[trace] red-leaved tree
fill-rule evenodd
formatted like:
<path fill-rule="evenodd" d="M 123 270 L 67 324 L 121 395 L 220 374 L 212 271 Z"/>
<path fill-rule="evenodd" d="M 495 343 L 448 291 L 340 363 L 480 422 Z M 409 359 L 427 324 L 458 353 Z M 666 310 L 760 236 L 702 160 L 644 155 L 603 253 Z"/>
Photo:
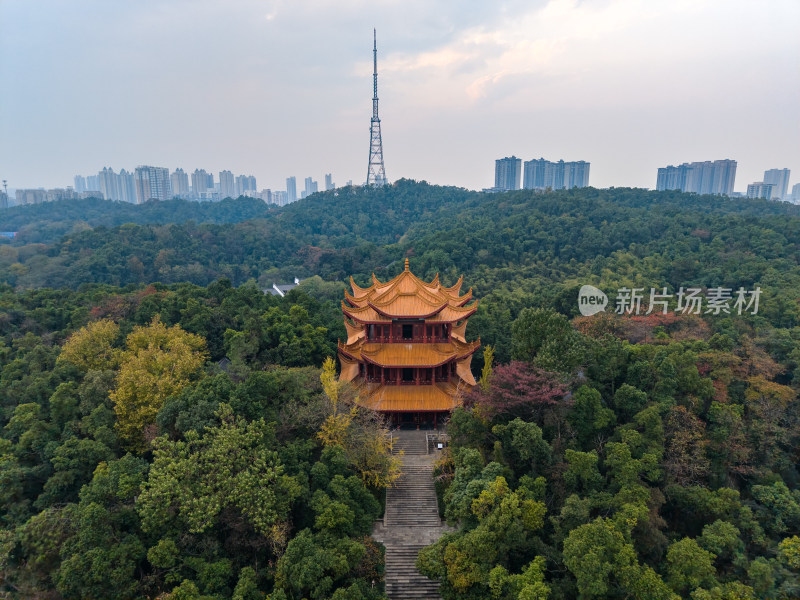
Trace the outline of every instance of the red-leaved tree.
<path fill-rule="evenodd" d="M 507 414 L 527 420 L 540 413 L 542 408 L 558 404 L 568 392 L 568 387 L 564 384 L 560 375 L 539 369 L 521 361 L 513 361 L 506 365 L 499 365 L 494 368 L 489 388 L 485 392 L 479 385 L 474 388 L 466 399 L 467 405 L 474 404 L 482 413 L 490 418 L 499 414 Z"/>

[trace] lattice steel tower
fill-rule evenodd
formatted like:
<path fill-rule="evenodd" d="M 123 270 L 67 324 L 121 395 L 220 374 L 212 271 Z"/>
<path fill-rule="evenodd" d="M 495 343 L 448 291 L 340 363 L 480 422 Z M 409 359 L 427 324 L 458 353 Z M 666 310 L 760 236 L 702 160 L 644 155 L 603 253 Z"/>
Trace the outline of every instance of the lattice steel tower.
<path fill-rule="evenodd" d="M 371 120 L 371 135 L 367 181 L 367 185 L 381 186 L 387 184 L 384 165 L 379 114 L 378 110 L 377 73 L 377 56 L 376 33 L 374 28 L 374 45 L 373 49 L 374 61 L 374 72 L 373 76 L 374 82 L 373 112 Z"/>

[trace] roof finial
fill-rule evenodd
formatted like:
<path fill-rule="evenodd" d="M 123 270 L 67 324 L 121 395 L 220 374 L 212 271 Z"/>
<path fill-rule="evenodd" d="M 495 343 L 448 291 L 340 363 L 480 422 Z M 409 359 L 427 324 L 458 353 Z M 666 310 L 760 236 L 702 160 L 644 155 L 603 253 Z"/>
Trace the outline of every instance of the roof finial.
<path fill-rule="evenodd" d="M 409 259 L 407 258 L 405 258 L 405 271 L 409 271 Z"/>

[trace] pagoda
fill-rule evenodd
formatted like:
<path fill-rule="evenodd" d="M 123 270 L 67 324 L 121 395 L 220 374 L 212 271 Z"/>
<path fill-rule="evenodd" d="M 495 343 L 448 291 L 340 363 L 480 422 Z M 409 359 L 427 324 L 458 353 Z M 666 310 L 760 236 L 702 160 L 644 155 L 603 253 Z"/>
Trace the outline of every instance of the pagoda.
<path fill-rule="evenodd" d="M 351 278 L 352 295 L 346 291 L 342 306 L 348 338 L 345 342 L 339 341 L 340 380 L 351 382 L 358 388 L 358 405 L 389 415 L 392 425 L 416 428 L 436 428 L 445 416 L 461 403 L 461 396 L 476 384 L 470 366 L 473 353 L 480 345 L 480 341 L 467 342 L 465 336 L 467 320 L 477 309 L 477 301 L 468 304 L 472 299 L 472 289 L 460 296 L 463 275 L 453 287 L 442 287 L 438 275 L 428 284 L 411 273 L 407 258 L 404 271 L 390 281 L 382 283 L 372 274 L 373 284 L 367 288 L 359 288 Z"/>

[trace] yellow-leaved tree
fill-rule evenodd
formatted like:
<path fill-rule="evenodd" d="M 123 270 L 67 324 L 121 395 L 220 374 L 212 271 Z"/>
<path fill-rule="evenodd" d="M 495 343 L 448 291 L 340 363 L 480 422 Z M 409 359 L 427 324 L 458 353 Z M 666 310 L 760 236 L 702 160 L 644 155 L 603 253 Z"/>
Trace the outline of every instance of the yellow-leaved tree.
<path fill-rule="evenodd" d="M 356 407 L 345 413 L 339 413 L 339 394 L 341 385 L 336 375 L 335 368 L 335 361 L 330 357 L 326 357 L 320 377 L 324 391 L 330 403 L 330 413 L 322 425 L 318 436 L 325 446 L 339 446 L 346 449 L 348 429 L 356 412 Z"/>
<path fill-rule="evenodd" d="M 351 390 L 340 382 L 336 375 L 334 360 L 329 356 L 324 362 L 320 378 L 329 403 L 330 412 L 321 427 L 318 436 L 325 446 L 337 446 L 342 448 L 350 463 L 360 474 L 365 484 L 377 488 L 389 486 L 402 475 L 400 457 L 392 454 L 391 437 L 388 430 L 379 415 L 372 411 L 360 410 L 355 402 L 346 396 Z"/>
<path fill-rule="evenodd" d="M 115 389 L 109 395 L 114 404 L 119 434 L 127 447 L 136 451 L 146 451 L 149 442 L 154 436 L 155 419 L 166 398 L 179 392 L 188 384 L 201 376 L 203 366 L 207 357 L 205 340 L 200 336 L 186 332 L 178 326 L 166 327 L 156 315 L 148 326 L 136 326 L 126 339 L 126 348 L 121 355 Z"/>
<path fill-rule="evenodd" d="M 111 320 L 103 319 L 88 324 L 71 335 L 64 344 L 57 361 L 72 363 L 83 371 L 93 370 L 114 369 L 119 364 L 120 350 L 113 346 L 119 335 L 119 326 Z"/>

